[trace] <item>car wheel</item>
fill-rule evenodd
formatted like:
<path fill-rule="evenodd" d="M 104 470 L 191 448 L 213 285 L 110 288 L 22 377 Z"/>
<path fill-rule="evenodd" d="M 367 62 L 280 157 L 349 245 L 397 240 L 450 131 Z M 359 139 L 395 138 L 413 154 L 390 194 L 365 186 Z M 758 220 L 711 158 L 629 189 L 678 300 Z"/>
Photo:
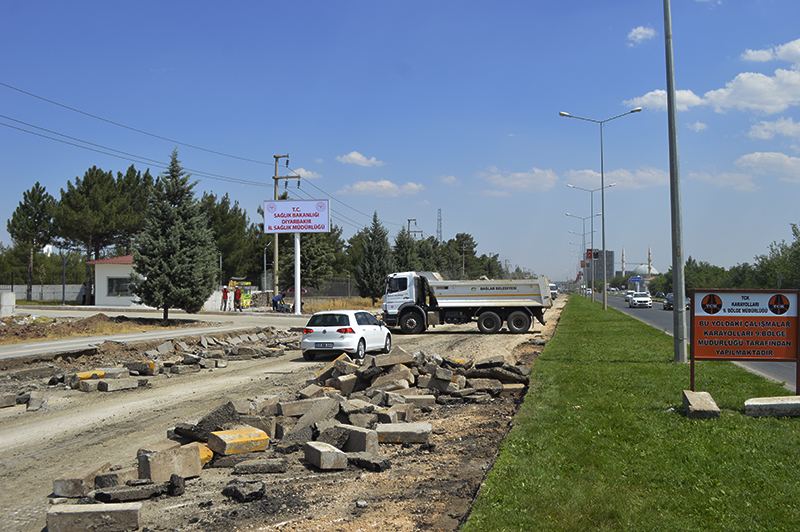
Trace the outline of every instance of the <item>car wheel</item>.
<path fill-rule="evenodd" d="M 391 350 L 392 345 L 392 341 L 391 334 L 387 333 L 383 349 L 382 350 L 383 353 L 389 353 Z"/>
<path fill-rule="evenodd" d="M 303 358 L 308 361 L 313 361 L 315 358 L 315 353 L 310 351 L 304 351 L 303 354 Z"/>
<path fill-rule="evenodd" d="M 496 313 L 489 311 L 480 315 L 478 319 L 478 327 L 481 332 L 487 334 L 493 334 L 499 331 L 502 325 L 502 321 Z"/>
<path fill-rule="evenodd" d="M 507 323 L 509 331 L 515 334 L 522 334 L 528 331 L 531 325 L 531 319 L 529 315 L 522 311 L 515 311 L 508 316 Z"/>
<path fill-rule="evenodd" d="M 422 332 L 424 325 L 421 316 L 414 312 L 410 312 L 403 315 L 400 320 L 400 328 L 403 333 L 408 334 L 418 334 Z"/>
<path fill-rule="evenodd" d="M 365 340 L 361 339 L 358 344 L 357 349 L 355 355 L 358 360 L 362 360 L 364 357 L 366 353 L 366 347 Z"/>

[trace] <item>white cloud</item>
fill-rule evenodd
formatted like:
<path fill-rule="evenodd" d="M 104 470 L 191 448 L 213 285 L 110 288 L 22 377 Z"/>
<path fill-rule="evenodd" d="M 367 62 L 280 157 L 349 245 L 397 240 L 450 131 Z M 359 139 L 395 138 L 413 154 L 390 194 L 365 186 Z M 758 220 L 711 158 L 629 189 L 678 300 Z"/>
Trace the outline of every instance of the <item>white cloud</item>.
<path fill-rule="evenodd" d="M 734 173 L 713 174 L 690 172 L 689 178 L 709 183 L 721 188 L 733 188 L 740 191 L 754 191 L 758 189 L 753 180 L 753 175 Z"/>
<path fill-rule="evenodd" d="M 643 96 L 623 101 L 626 106 L 633 107 L 640 107 L 652 110 L 665 110 L 667 106 L 667 91 L 658 89 L 650 92 Z M 690 90 L 676 90 L 676 103 L 678 111 L 686 111 L 692 107 L 705 104 L 702 98 L 696 95 Z"/>
<path fill-rule="evenodd" d="M 315 172 L 306 170 L 303 168 L 298 168 L 298 169 L 294 171 L 303 178 L 310 179 L 318 178 L 322 177 L 321 175 Z"/>
<path fill-rule="evenodd" d="M 753 50 L 747 49 L 741 56 L 742 60 L 754 62 L 764 62 L 771 61 L 776 59 L 792 63 L 795 69 L 800 68 L 800 39 L 798 39 L 776 47 L 772 47 L 760 50 Z"/>
<path fill-rule="evenodd" d="M 742 61 L 756 62 L 765 62 L 773 60 L 775 57 L 774 51 L 771 47 L 770 49 L 760 50 L 753 50 L 747 49 L 741 56 Z"/>
<path fill-rule="evenodd" d="M 717 112 L 723 112 L 727 109 L 734 108 L 741 110 L 752 110 L 770 114 L 781 112 L 789 107 L 800 103 L 800 71 L 793 71 L 777 69 L 773 78 L 762 74 L 745 72 L 738 75 L 723 88 L 707 92 L 704 96 L 707 103 L 714 106 Z"/>
<path fill-rule="evenodd" d="M 706 92 L 701 98 L 689 90 L 676 90 L 677 111 L 685 111 L 695 106 L 710 105 L 714 107 L 716 112 L 722 113 L 730 109 L 747 110 L 767 114 L 779 113 L 792 106 L 800 105 L 800 39 L 782 45 L 761 50 L 746 50 L 741 57 L 744 61 L 759 62 L 779 60 L 793 63 L 792 69 L 776 69 L 773 76 L 751 72 L 742 72 L 722 88 Z M 639 106 L 653 110 L 666 110 L 666 90 L 654 90 L 642 96 L 622 102 L 630 106 Z"/>
<path fill-rule="evenodd" d="M 558 176 L 551 170 L 543 170 L 534 168 L 527 172 L 509 172 L 503 171 L 494 166 L 490 166 L 483 175 L 487 181 L 497 186 L 502 190 L 501 194 L 508 194 L 510 190 L 520 190 L 543 191 L 548 190 L 554 186 L 558 180 Z"/>
<path fill-rule="evenodd" d="M 358 152 L 353 151 L 348 154 L 343 156 L 337 156 L 336 159 L 344 164 L 354 164 L 365 167 L 382 166 L 386 163 L 376 160 L 375 156 L 369 159 Z"/>
<path fill-rule="evenodd" d="M 761 174 L 782 174 L 788 177 L 781 180 L 800 182 L 800 158 L 794 157 L 790 157 L 782 153 L 770 152 L 756 152 L 745 155 L 736 160 L 735 164 L 741 167 L 748 167 L 752 169 L 754 173 Z"/>
<path fill-rule="evenodd" d="M 451 175 L 449 176 L 442 176 L 439 178 L 442 183 L 448 185 L 459 185 L 462 183 L 455 176 Z"/>
<path fill-rule="evenodd" d="M 707 125 L 698 121 L 693 124 L 687 124 L 687 127 L 692 130 L 696 132 L 698 132 L 707 129 Z"/>
<path fill-rule="evenodd" d="M 756 125 L 752 126 L 748 134 L 751 138 L 764 140 L 771 139 L 777 134 L 788 137 L 796 137 L 800 138 L 800 123 L 795 123 L 791 117 L 789 118 L 781 118 L 773 122 L 761 121 Z"/>
<path fill-rule="evenodd" d="M 605 172 L 603 180 L 607 187 L 614 182 L 616 188 L 632 190 L 655 186 L 669 185 L 669 176 L 668 172 L 654 168 L 644 166 L 637 170 L 633 171 L 621 169 Z M 592 190 L 599 189 L 601 177 L 599 172 L 592 170 L 571 170 L 564 173 L 564 179 L 570 184 Z"/>
<path fill-rule="evenodd" d="M 656 36 L 657 32 L 653 28 L 649 27 L 640 26 L 635 28 L 630 31 L 627 37 L 629 41 L 628 46 L 632 47 L 652 38 Z"/>
<path fill-rule="evenodd" d="M 400 190 L 402 195 L 411 195 L 419 193 L 425 190 L 425 188 L 422 184 L 418 183 L 407 182 L 402 186 Z"/>
<path fill-rule="evenodd" d="M 664 186 L 669 184 L 669 172 L 651 167 L 644 166 L 632 172 L 622 169 L 605 172 L 605 183 L 616 183 L 619 188 L 626 189 L 640 189 L 653 186 Z"/>
<path fill-rule="evenodd" d="M 351 185 L 347 185 L 336 193 L 356 195 L 365 195 L 381 197 L 396 197 L 402 195 L 411 195 L 416 194 L 424 190 L 424 186 L 421 184 L 408 182 L 401 187 L 387 180 L 379 181 L 361 181 Z"/>

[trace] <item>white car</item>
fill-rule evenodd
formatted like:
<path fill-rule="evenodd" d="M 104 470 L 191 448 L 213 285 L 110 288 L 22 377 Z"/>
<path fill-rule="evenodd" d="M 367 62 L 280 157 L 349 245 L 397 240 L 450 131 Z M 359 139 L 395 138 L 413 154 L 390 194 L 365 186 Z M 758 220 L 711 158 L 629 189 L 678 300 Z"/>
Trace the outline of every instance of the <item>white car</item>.
<path fill-rule="evenodd" d="M 630 302 L 631 297 L 636 293 L 634 290 L 628 290 L 627 292 L 626 290 L 625 300 L 626 302 Z"/>
<path fill-rule="evenodd" d="M 650 295 L 646 292 L 635 292 L 631 297 L 629 303 L 629 307 L 633 308 L 642 307 L 648 308 L 652 308 L 652 300 Z"/>
<path fill-rule="evenodd" d="M 388 353 L 392 346 L 392 336 L 388 328 L 372 314 L 366 311 L 350 310 L 320 311 L 312 316 L 303 330 L 301 348 L 304 359 L 313 361 L 316 355 L 346 353 L 356 359 L 362 359 L 367 352 L 378 351 Z"/>

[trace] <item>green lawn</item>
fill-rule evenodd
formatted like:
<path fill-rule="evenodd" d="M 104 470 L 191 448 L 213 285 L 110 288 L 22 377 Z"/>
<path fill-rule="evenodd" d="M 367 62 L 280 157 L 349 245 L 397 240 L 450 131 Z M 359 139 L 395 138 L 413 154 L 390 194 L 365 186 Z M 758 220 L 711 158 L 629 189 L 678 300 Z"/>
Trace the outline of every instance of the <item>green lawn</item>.
<path fill-rule="evenodd" d="M 792 394 L 788 390 L 726 362 L 698 362 L 696 369 L 696 390 L 709 392 L 723 412 L 720 418 L 709 420 L 688 420 L 681 404 L 682 390 L 689 388 L 689 364 L 673 364 L 673 338 L 620 312 L 581 297 L 572 297 L 564 310 L 557 332 L 533 367 L 529 392 L 503 445 L 463 531 L 570 531 L 621 530 L 674 531 L 800 531 L 800 419 L 750 418 L 743 413 L 745 399 Z"/>

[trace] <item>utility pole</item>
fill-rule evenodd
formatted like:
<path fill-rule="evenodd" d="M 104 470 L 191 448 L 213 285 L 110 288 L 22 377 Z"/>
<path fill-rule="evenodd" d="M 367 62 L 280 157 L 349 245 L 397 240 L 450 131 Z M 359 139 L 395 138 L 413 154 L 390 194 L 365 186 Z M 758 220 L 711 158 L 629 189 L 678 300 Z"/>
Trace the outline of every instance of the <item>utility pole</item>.
<path fill-rule="evenodd" d="M 273 238 L 273 297 L 278 294 L 279 290 L 278 265 L 278 233 L 274 233 Z M 274 177 L 273 175 L 274 185 L 274 200 L 277 201 L 279 196 L 278 187 L 278 182 L 280 179 L 299 178 L 299 176 L 279 176 L 278 167 L 279 159 L 286 158 L 287 162 L 286 163 L 288 167 L 288 154 L 284 155 L 274 155 L 275 162 Z"/>
<path fill-rule="evenodd" d="M 421 234 L 424 232 L 420 230 L 416 230 L 412 231 L 411 228 L 411 222 L 413 221 L 416 228 L 416 219 L 407 219 L 408 225 L 408 232 L 413 238 L 413 235 L 417 234 Z"/>

